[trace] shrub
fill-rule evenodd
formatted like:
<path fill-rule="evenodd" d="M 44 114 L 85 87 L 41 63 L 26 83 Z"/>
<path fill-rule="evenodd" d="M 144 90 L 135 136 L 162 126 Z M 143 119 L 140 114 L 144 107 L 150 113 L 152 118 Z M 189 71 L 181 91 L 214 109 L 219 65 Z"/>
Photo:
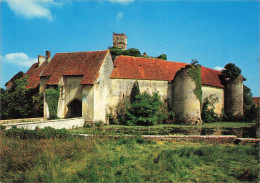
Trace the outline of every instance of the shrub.
<path fill-rule="evenodd" d="M 96 127 L 102 127 L 104 123 L 104 122 L 100 120 L 94 123 Z"/>
<path fill-rule="evenodd" d="M 38 117 L 43 116 L 43 96 L 36 90 L 38 89 L 31 89 L 26 87 L 28 84 L 28 76 L 22 77 L 24 78 L 14 80 L 10 90 L 7 91 L 1 88 L 0 95 L 1 100 L 0 111 L 1 119 L 14 119 L 21 118 L 34 117 Z"/>
<path fill-rule="evenodd" d="M 162 102 L 158 93 L 154 93 L 152 96 L 150 95 L 146 92 L 140 94 L 140 91 L 139 86 L 137 81 L 136 81 L 133 86 L 130 96 L 128 96 L 122 99 L 118 104 L 116 108 L 116 117 L 110 114 L 110 119 L 114 119 L 113 123 L 115 124 L 130 125 L 128 126 L 137 125 L 142 125 L 146 126 L 150 125 L 154 125 L 166 122 L 171 120 L 171 119 L 176 116 L 172 113 L 168 116 L 167 109 L 167 104 L 166 104 Z"/>
<path fill-rule="evenodd" d="M 131 106 L 130 98 L 128 97 L 126 97 L 122 99 L 118 104 L 116 108 L 116 114 L 115 123 L 125 125 L 129 124 L 126 122 L 130 120 L 130 115 L 129 117 L 128 111 L 130 110 Z"/>
<path fill-rule="evenodd" d="M 134 101 L 135 103 L 136 97 L 137 96 L 141 93 L 140 92 L 138 81 L 135 81 L 135 83 L 133 85 L 130 96 L 130 100 L 133 105 Z"/>
<path fill-rule="evenodd" d="M 14 127 L 14 128 L 7 130 L 4 132 L 7 137 L 23 139 L 52 139 L 56 138 L 61 139 L 65 139 L 71 136 L 68 130 L 64 129 L 55 129 L 50 127 L 46 127 L 42 129 L 35 128 L 37 129 L 33 130 L 27 130 L 22 128 L 22 129 Z"/>
<path fill-rule="evenodd" d="M 165 113 L 164 114 L 164 109 L 163 104 L 159 97 L 158 93 L 154 93 L 152 97 L 147 93 L 145 92 L 141 94 L 136 96 L 136 100 L 131 104 L 131 107 L 126 113 L 129 120 L 127 120 L 127 125 L 142 125 L 146 126 L 151 125 L 155 125 L 160 123 L 165 120 L 166 120 L 167 117 Z"/>
<path fill-rule="evenodd" d="M 46 89 L 46 100 L 48 105 L 49 111 L 50 116 L 49 119 L 56 119 L 57 117 L 58 99 L 59 101 L 59 89 L 55 90 L 57 89 Z"/>
<path fill-rule="evenodd" d="M 243 90 L 244 104 L 243 108 L 244 114 L 244 119 L 249 122 L 256 121 L 258 120 L 259 122 L 259 119 L 257 119 L 259 114 L 259 108 L 254 104 L 252 100 L 252 96 L 251 89 L 249 88 L 245 85 L 243 85 Z"/>
<path fill-rule="evenodd" d="M 158 59 L 167 60 L 167 55 L 166 54 L 162 54 L 157 57 Z"/>
<path fill-rule="evenodd" d="M 208 122 L 208 123 L 212 122 L 221 121 L 220 117 L 216 114 L 214 110 L 215 110 L 215 108 L 214 104 L 218 102 L 218 98 L 214 95 L 211 94 L 209 97 L 207 97 L 204 99 L 202 108 L 201 117 L 204 122 Z"/>

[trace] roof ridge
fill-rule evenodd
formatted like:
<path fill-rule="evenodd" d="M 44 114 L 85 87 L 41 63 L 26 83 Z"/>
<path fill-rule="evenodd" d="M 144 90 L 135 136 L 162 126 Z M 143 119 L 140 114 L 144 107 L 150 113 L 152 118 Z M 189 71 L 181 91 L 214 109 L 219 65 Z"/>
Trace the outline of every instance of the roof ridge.
<path fill-rule="evenodd" d="M 133 59 L 138 58 L 139 58 L 147 60 L 156 60 L 159 61 L 157 60 L 164 62 L 175 63 L 188 64 L 190 63 L 187 63 L 176 61 L 165 60 L 157 58 L 153 58 L 139 57 L 132 56 L 126 55 L 120 55 L 117 57 L 116 58 L 122 57 L 126 57 L 135 58 Z"/>
<path fill-rule="evenodd" d="M 108 48 L 107 50 L 103 50 L 89 51 L 85 51 L 71 52 L 61 52 L 55 54 L 60 54 L 73 53 L 80 53 L 93 52 L 104 52 L 109 50 Z"/>
<path fill-rule="evenodd" d="M 221 71 L 210 68 L 202 66 L 201 65 L 201 69 L 202 67 L 208 69 L 215 71 L 220 72 L 221 72 Z"/>

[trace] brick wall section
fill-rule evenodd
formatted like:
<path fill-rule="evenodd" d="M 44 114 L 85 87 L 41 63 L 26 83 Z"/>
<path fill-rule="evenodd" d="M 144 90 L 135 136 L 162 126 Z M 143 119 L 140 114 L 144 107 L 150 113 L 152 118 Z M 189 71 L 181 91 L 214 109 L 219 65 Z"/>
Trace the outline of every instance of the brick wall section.
<path fill-rule="evenodd" d="M 188 69 L 183 69 L 180 73 L 176 74 L 173 84 L 173 91 L 172 95 L 173 97 L 172 101 L 172 106 L 175 113 L 180 119 L 183 123 L 188 124 L 196 124 L 201 123 L 201 116 L 200 101 L 199 101 L 194 93 L 194 90 L 196 87 L 195 83 L 188 73 Z"/>
<path fill-rule="evenodd" d="M 234 114 L 232 115 L 243 115 L 243 78 L 240 74 L 238 77 L 231 79 L 228 82 L 227 80 L 227 85 L 225 89 L 225 112 L 230 111 Z"/>

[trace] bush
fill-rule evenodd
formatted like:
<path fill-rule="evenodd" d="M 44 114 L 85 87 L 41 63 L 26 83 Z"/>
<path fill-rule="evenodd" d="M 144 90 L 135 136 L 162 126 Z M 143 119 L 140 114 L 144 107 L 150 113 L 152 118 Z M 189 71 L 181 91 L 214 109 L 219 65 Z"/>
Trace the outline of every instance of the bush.
<path fill-rule="evenodd" d="M 124 99 L 123 102 L 120 102 L 117 108 L 117 115 L 118 119 L 121 124 L 128 125 L 142 125 L 146 126 L 151 125 L 155 125 L 161 123 L 167 119 L 167 115 L 166 108 L 163 104 L 163 103 L 160 99 L 159 95 L 155 92 L 152 97 L 147 93 L 146 92 L 135 96 L 135 100 L 132 104 L 129 99 L 129 98 Z"/>
<path fill-rule="evenodd" d="M 33 130 L 27 130 L 22 128 L 22 129 L 14 127 L 11 129 L 7 130 L 4 132 L 7 137 L 23 139 L 55 139 L 53 138 L 61 139 L 65 139 L 71 136 L 68 130 L 64 129 L 55 129 L 50 127 L 46 127 L 42 129 L 35 128 L 37 129 Z"/>
<path fill-rule="evenodd" d="M 94 123 L 96 127 L 102 127 L 104 123 L 104 122 L 100 120 Z"/>
<path fill-rule="evenodd" d="M 57 119 L 57 110 L 58 106 L 59 94 L 59 89 L 55 90 L 56 89 L 46 89 L 46 100 L 48 105 L 49 111 L 50 116 L 49 119 Z"/>
<path fill-rule="evenodd" d="M 133 104 L 136 100 L 136 95 L 137 97 L 140 93 L 139 85 L 137 81 L 134 82 L 136 83 L 134 83 L 131 91 L 130 98 L 131 104 Z"/>
<path fill-rule="evenodd" d="M 158 59 L 167 60 L 167 55 L 166 54 L 162 54 L 157 57 Z"/>
<path fill-rule="evenodd" d="M 259 121 L 258 117 L 259 113 L 259 108 L 254 104 L 252 100 L 252 96 L 251 89 L 249 88 L 245 85 L 243 85 L 243 90 L 244 104 L 243 108 L 244 114 L 244 119 L 249 122 L 255 121 Z"/>
<path fill-rule="evenodd" d="M 215 108 L 214 104 L 218 102 L 218 98 L 214 95 L 209 95 L 211 96 L 207 97 L 204 99 L 201 113 L 201 117 L 203 121 L 208 123 L 212 122 L 221 121 L 221 118 L 216 114 L 214 110 L 215 110 Z"/>
<path fill-rule="evenodd" d="M 26 87 L 28 83 L 27 78 L 28 80 L 28 76 L 22 77 L 24 78 L 14 80 L 10 90 L 7 91 L 1 88 L 0 91 L 0 97 L 1 101 L 0 110 L 1 119 L 14 119 L 21 118 L 34 117 L 38 117 L 43 116 L 43 95 L 39 93 L 37 89 L 31 89 Z"/>

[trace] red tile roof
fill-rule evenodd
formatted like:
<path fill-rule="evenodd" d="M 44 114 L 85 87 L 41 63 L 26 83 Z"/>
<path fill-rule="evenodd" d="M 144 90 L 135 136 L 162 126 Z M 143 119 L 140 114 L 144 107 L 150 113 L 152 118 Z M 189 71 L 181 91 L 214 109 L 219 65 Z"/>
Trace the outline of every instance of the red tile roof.
<path fill-rule="evenodd" d="M 62 77 L 63 76 L 67 75 L 73 76 L 71 75 L 83 76 L 82 80 L 80 84 L 94 84 L 95 80 L 97 79 L 99 74 L 99 70 L 102 64 L 104 59 L 109 51 L 110 50 L 106 50 L 104 51 L 96 51 L 82 52 L 60 53 L 55 54 L 50 63 L 49 63 L 41 74 L 41 76 L 50 76 L 49 80 L 47 82 L 48 86 L 49 85 L 59 84 L 58 83 Z"/>
<path fill-rule="evenodd" d="M 201 81 L 202 85 L 206 85 L 213 86 L 221 88 L 225 88 L 224 87 L 221 83 L 220 79 L 219 78 L 220 73 L 221 75 L 221 71 L 218 71 L 213 69 L 207 68 L 202 66 L 201 69 Z"/>
<path fill-rule="evenodd" d="M 137 57 L 124 56 L 120 56 L 115 59 L 114 64 L 114 69 L 111 75 L 111 78 L 126 79 L 133 79 L 156 80 L 162 80 L 171 81 L 174 79 L 176 72 L 187 65 L 186 63 L 174 62 L 157 59 Z M 223 86 L 220 82 L 218 75 L 222 72 L 207 68 L 203 67 L 201 69 L 201 80 L 203 85 L 207 85 L 212 86 L 223 88 Z"/>
<path fill-rule="evenodd" d="M 124 56 L 120 56 L 115 59 L 114 63 L 114 67 L 115 67 L 111 75 L 111 78 L 132 79 L 156 80 L 164 80 L 171 81 L 174 79 L 176 72 L 187 64 L 183 63 L 175 62 L 171 62 L 159 59 L 148 58 L 136 57 Z"/>
<path fill-rule="evenodd" d="M 37 88 L 37 87 L 40 83 L 40 76 L 39 76 L 41 72 L 42 72 L 46 65 L 46 62 L 45 62 L 39 67 L 38 68 L 38 63 L 34 63 L 30 68 L 24 75 L 23 77 L 27 75 L 29 76 L 28 80 L 29 84 L 25 87 L 30 88 Z"/>
<path fill-rule="evenodd" d="M 260 97 L 252 97 L 252 100 L 254 104 L 258 107 L 260 107 Z"/>

